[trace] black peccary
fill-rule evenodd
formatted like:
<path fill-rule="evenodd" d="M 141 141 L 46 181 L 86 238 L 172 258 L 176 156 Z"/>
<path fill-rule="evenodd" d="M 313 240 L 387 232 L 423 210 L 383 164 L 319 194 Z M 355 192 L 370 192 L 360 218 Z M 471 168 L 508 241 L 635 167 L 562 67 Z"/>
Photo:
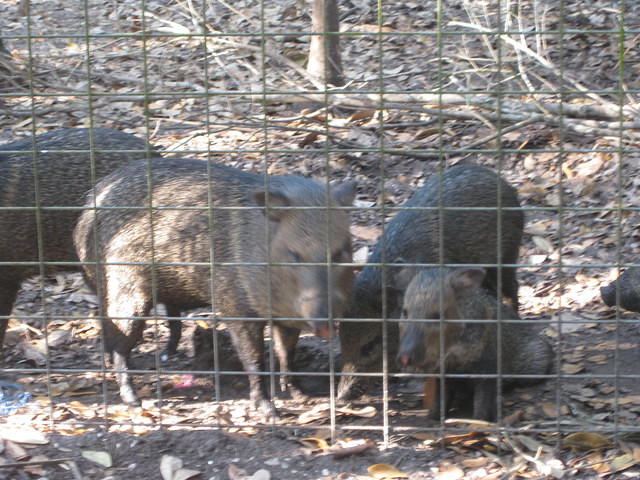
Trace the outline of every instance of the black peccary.
<path fill-rule="evenodd" d="M 218 164 L 189 159 L 160 159 L 153 162 L 150 173 L 153 196 L 148 195 L 147 162 L 136 162 L 113 173 L 98 184 L 87 206 L 95 201 L 98 207 L 155 207 L 151 216 L 149 208 L 84 211 L 73 235 L 80 260 L 105 262 L 98 273 L 93 264 L 84 265 L 89 286 L 102 285 L 104 313 L 115 320 L 104 322 L 106 349 L 112 353 L 114 368 L 125 370 L 131 349 L 141 338 L 144 322 L 129 318 L 148 315 L 153 301 L 164 304 L 170 317 L 176 317 L 184 310 L 210 305 L 220 316 L 246 318 L 227 321 L 234 346 L 249 377 L 251 401 L 269 417 L 277 414 L 269 398 L 267 376 L 255 374 L 265 370 L 263 354 L 265 318 L 275 318 L 273 331 L 276 353 L 282 371 L 290 371 L 292 357 L 301 328 L 306 324 L 319 334 L 327 336 L 329 328 L 326 318 L 343 316 L 352 284 L 352 268 L 348 266 L 326 266 L 326 262 L 345 263 L 351 262 L 351 238 L 349 230 L 349 212 L 339 208 L 351 205 L 355 192 L 355 184 L 331 185 L 331 194 L 327 198 L 327 187 L 299 176 L 270 176 L 265 188 L 265 177 Z M 121 398 L 127 403 L 138 402 L 127 372 L 118 374 Z M 292 264 L 266 266 L 265 261 Z M 95 252 L 94 232 L 101 250 Z M 117 265 L 112 262 L 135 262 L 139 264 Z"/>
<path fill-rule="evenodd" d="M 498 301 L 493 293 L 482 288 L 486 270 L 477 268 L 430 268 L 412 269 L 408 267 L 398 275 L 407 279 L 397 279 L 398 283 L 408 283 L 403 300 L 402 320 L 399 324 L 400 338 L 397 359 L 403 368 L 425 373 L 464 374 L 502 374 L 504 386 L 528 384 L 540 380 L 533 377 L 514 378 L 509 375 L 545 375 L 551 372 L 553 356 L 551 346 L 538 333 L 532 324 L 521 320 L 512 308 Z M 468 378 L 453 377 L 445 380 L 445 415 L 453 405 L 460 407 L 465 403 L 472 404 L 472 417 L 492 421 L 496 419 L 497 378 Z M 431 414 L 432 418 L 440 418 L 439 394 Z M 498 344 L 501 348 L 500 357 L 501 368 L 498 368 Z M 480 321 L 496 320 L 487 324 Z M 498 330 L 498 318 L 502 326 Z"/>
<path fill-rule="evenodd" d="M 620 302 L 619 306 L 627 310 L 636 312 L 640 312 L 640 267 L 630 267 L 625 270 L 617 279 L 606 286 L 601 287 L 600 291 L 602 299 L 606 305 L 611 307 L 616 304 L 616 291 L 618 288 Z"/>
<path fill-rule="evenodd" d="M 432 263 L 467 264 L 513 264 L 517 262 L 524 221 L 523 213 L 519 210 L 503 210 L 499 218 L 497 207 L 520 208 L 516 190 L 489 168 L 476 165 L 461 165 L 446 170 L 441 174 L 433 174 L 404 206 L 430 208 L 423 210 L 401 210 L 392 218 L 368 259 L 368 263 Z M 379 322 L 341 322 L 340 337 L 343 365 L 338 391 L 338 400 L 343 401 L 358 397 L 370 386 L 370 378 L 351 375 L 360 372 L 382 372 L 382 326 Z M 347 318 L 381 318 L 383 313 L 382 266 L 366 266 L 356 278 L 352 303 Z M 493 291 L 497 290 L 499 270 L 502 275 L 502 290 L 517 311 L 518 301 L 518 286 L 515 267 L 488 268 L 484 286 Z M 393 283 L 394 267 L 386 267 L 386 318 L 398 318 L 398 307 L 403 290 Z M 397 325 L 393 322 L 387 322 L 388 358 L 394 359 L 397 346 Z M 460 209 L 438 211 L 438 206 Z M 486 210 L 473 210 L 478 207 Z"/>
<path fill-rule="evenodd" d="M 0 207 L 30 207 L 34 209 L 0 210 L 0 262 L 72 262 L 77 260 L 72 238 L 72 231 L 80 214 L 80 210 L 42 210 L 36 211 L 35 207 L 79 207 L 84 204 L 85 194 L 92 186 L 92 174 L 91 159 L 95 159 L 95 179 L 100 178 L 123 165 L 145 157 L 145 153 L 152 148 L 142 139 L 120 131 L 101 128 L 72 128 L 53 131 L 0 146 Z M 0 316 L 5 316 L 0 321 L 0 349 L 2 349 L 8 319 L 21 284 L 26 279 L 40 273 L 39 265 L 29 265 L 1 266 L 0 289 Z M 72 266 L 45 265 L 45 273 L 78 269 Z M 42 240 L 42 259 L 39 255 L 38 232 Z M 36 198 L 36 173 L 38 185 Z M 92 158 L 90 148 L 95 152 Z"/>

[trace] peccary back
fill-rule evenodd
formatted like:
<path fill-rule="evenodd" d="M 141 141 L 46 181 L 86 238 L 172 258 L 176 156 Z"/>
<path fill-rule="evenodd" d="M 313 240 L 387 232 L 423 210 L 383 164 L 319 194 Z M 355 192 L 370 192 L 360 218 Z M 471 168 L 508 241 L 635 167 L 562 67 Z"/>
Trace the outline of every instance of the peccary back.
<path fill-rule="evenodd" d="M 605 304 L 611 307 L 616 304 L 616 290 L 619 290 L 620 307 L 635 312 L 640 312 L 640 267 L 630 267 L 623 272 L 615 281 L 606 286 L 600 288 L 601 296 Z"/>
<path fill-rule="evenodd" d="M 516 190 L 489 168 L 476 165 L 460 165 L 431 176 L 404 206 L 429 208 L 424 210 L 400 210 L 385 228 L 384 237 L 379 240 L 369 258 L 367 263 L 423 263 L 512 264 L 517 262 L 524 221 L 521 210 L 503 210 L 499 216 L 497 207 L 511 209 L 520 207 Z M 340 335 L 343 363 L 343 372 L 338 389 L 338 399 L 345 400 L 359 396 L 368 386 L 367 378 L 348 375 L 357 372 L 380 372 L 382 368 L 382 322 L 343 322 L 340 327 Z M 350 317 L 359 318 L 382 318 L 383 279 L 382 266 L 366 266 L 356 279 Z M 398 306 L 404 291 L 393 282 L 394 268 L 385 267 L 386 299 L 385 317 L 398 319 Z M 501 284 L 503 293 L 517 310 L 518 302 L 518 286 L 515 268 L 503 267 Z M 390 358 L 394 357 L 397 344 L 397 327 L 390 321 L 388 328 Z M 498 268 L 489 268 L 485 282 L 487 289 L 497 291 Z M 439 207 L 458 208 L 461 210 L 438 210 Z"/>
<path fill-rule="evenodd" d="M 334 207 L 348 206 L 354 197 L 354 185 L 331 186 L 331 195 L 327 197 L 326 187 L 306 178 L 294 176 L 270 176 L 265 188 L 265 177 L 218 164 L 188 159 L 161 159 L 153 162 L 150 172 L 153 196 L 148 195 L 146 162 L 137 162 L 115 172 L 100 182 L 88 204 L 96 203 L 98 207 L 149 207 L 153 208 L 86 211 L 80 217 L 74 238 L 80 260 L 106 262 L 100 272 L 90 263 L 84 268 L 90 286 L 103 285 L 105 310 L 110 317 L 125 317 L 125 321 L 105 322 L 107 349 L 113 352 L 114 366 L 125 369 L 130 350 L 140 338 L 143 324 L 126 318 L 148 315 L 154 300 L 165 305 L 170 316 L 179 316 L 181 311 L 213 304 L 213 310 L 224 317 L 275 318 L 274 338 L 281 367 L 286 371 L 301 328 L 307 325 L 317 333 L 326 336 L 329 328 L 326 318 L 343 316 L 350 293 L 353 275 L 350 267 L 326 266 L 327 262 L 351 262 L 351 242 L 349 230 L 349 212 Z M 264 371 L 264 320 L 228 321 L 234 345 L 247 372 Z M 269 416 L 276 413 L 267 396 L 267 377 L 250 375 L 251 399 Z M 128 376 L 119 377 L 123 401 L 130 403 L 137 401 Z M 138 265 L 108 265 L 112 262 L 134 262 Z M 94 231 L 101 249 L 95 252 Z M 265 262 L 291 264 L 266 266 Z"/>
<path fill-rule="evenodd" d="M 145 157 L 145 152 L 151 148 L 144 140 L 120 131 L 98 128 L 92 129 L 79 128 L 57 130 L 0 146 L 0 207 L 79 207 L 83 205 L 86 192 L 92 187 L 92 178 L 99 178 L 125 164 Z M 0 210 L 0 262 L 66 262 L 77 261 L 72 239 L 72 232 L 80 210 L 39 210 L 36 214 L 35 210 Z M 10 315 L 14 301 L 23 280 L 40 272 L 39 265 L 3 266 L 0 281 L 0 316 Z M 0 319 L 0 349 L 3 341 L 8 320 Z M 73 267 L 47 265 L 45 269 L 47 273 L 57 270 L 73 270 Z M 42 240 L 42 258 L 39 254 L 38 243 L 39 235 Z M 92 173 L 92 158 L 95 169 Z M 37 174 L 37 190 L 35 180 Z"/>
<path fill-rule="evenodd" d="M 436 267 L 414 270 L 405 293 L 400 326 L 400 343 L 397 357 L 401 366 L 420 372 L 454 374 L 504 374 L 503 385 L 531 383 L 535 378 L 527 377 L 519 379 L 509 378 L 509 375 L 545 375 L 551 371 L 553 355 L 550 345 L 540 337 L 532 325 L 521 320 L 512 308 L 496 300 L 495 295 L 481 287 L 485 276 L 485 270 L 475 268 L 457 269 Z M 496 414 L 497 379 L 474 378 L 462 381 L 457 376 L 454 381 L 447 382 L 445 414 L 454 398 L 465 394 L 464 390 L 468 388 L 473 399 L 473 417 L 494 421 Z M 440 411 L 436 408 L 432 413 L 432 417 L 439 417 Z M 500 366 L 498 362 L 498 343 L 500 337 Z M 501 328 L 496 324 L 499 318 L 501 322 Z M 482 323 L 487 320 L 495 320 L 496 322 Z"/>

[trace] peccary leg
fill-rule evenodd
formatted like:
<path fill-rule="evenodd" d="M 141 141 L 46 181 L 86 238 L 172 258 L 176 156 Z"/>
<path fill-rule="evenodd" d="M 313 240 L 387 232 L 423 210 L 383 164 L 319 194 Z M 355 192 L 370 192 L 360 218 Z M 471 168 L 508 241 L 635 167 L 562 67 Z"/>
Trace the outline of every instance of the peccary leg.
<path fill-rule="evenodd" d="M 446 419 L 452 411 L 454 416 L 461 417 L 465 417 L 472 414 L 474 397 L 474 389 L 473 380 L 461 378 L 447 378 L 445 381 L 445 390 L 444 394 L 445 400 L 445 405 L 444 414 Z M 440 388 L 441 384 L 439 379 L 437 379 L 437 389 L 434 404 L 428 416 L 429 419 L 439 421 L 441 417 L 440 407 L 441 403 Z"/>
<path fill-rule="evenodd" d="M 447 380 L 448 396 L 448 400 L 447 411 L 452 411 L 454 416 L 461 417 L 467 417 L 472 414 L 473 409 L 474 389 L 474 381 L 471 379 L 456 378 Z"/>
<path fill-rule="evenodd" d="M 284 372 L 292 372 L 295 355 L 295 349 L 300 333 L 300 329 L 284 327 L 280 325 L 274 324 L 273 328 L 274 346 L 275 352 L 279 362 L 280 372 L 283 373 L 280 377 L 280 387 L 282 392 L 288 390 L 294 400 L 299 401 L 304 401 L 308 398 L 294 383 L 291 377 L 284 374 Z"/>
<path fill-rule="evenodd" d="M 519 306 L 518 291 L 519 287 L 516 275 L 517 270 L 514 268 L 507 268 L 501 268 L 502 276 L 502 289 L 501 293 L 498 293 L 498 287 L 497 276 L 498 272 L 496 268 L 488 269 L 483 286 L 489 290 L 496 293 L 497 298 L 506 297 L 511 307 L 517 312 Z"/>
<path fill-rule="evenodd" d="M 497 398 L 497 381 L 494 379 L 479 379 L 474 381 L 473 408 L 473 417 L 479 419 L 490 421 L 495 421 L 497 412 L 496 406 Z"/>
<path fill-rule="evenodd" d="M 19 289 L 19 282 L 7 282 L 3 280 L 5 285 L 0 286 L 0 316 L 8 317 L 11 313 L 13 305 Z M 0 321 L 0 352 L 2 351 L 4 343 L 4 339 L 8 323 L 8 318 L 2 318 Z"/>
<path fill-rule="evenodd" d="M 504 296 L 510 300 L 511 306 L 517 314 L 519 307 L 518 291 L 519 287 L 517 279 L 517 272 L 516 268 L 503 268 L 503 286 Z"/>
<path fill-rule="evenodd" d="M 106 314 L 114 320 L 105 320 L 105 348 L 112 352 L 113 368 L 122 371 L 116 374 L 120 390 L 120 395 L 123 402 L 132 405 L 138 405 L 139 401 L 132 386 L 130 377 L 127 371 L 130 353 L 133 348 L 141 339 L 145 325 L 144 320 L 135 320 L 127 319 L 133 317 L 148 316 L 151 308 L 150 298 L 143 290 L 129 284 L 126 293 L 119 290 L 121 286 L 116 274 L 116 279 L 108 283 L 107 302 Z M 121 272 L 126 274 L 125 278 L 130 278 L 130 272 Z"/>
<path fill-rule="evenodd" d="M 172 356 L 176 354 L 178 345 L 182 335 L 182 324 L 181 320 L 169 320 L 168 325 L 170 333 L 169 340 L 165 350 L 162 354 L 163 358 Z M 173 306 L 171 305 L 166 305 L 167 313 L 167 317 L 180 317 L 181 311 Z"/>
<path fill-rule="evenodd" d="M 277 412 L 274 405 L 270 400 L 266 375 L 256 375 L 255 372 L 265 372 L 264 359 L 264 322 L 243 321 L 239 322 L 230 322 L 229 327 L 232 341 L 235 349 L 240 359 L 244 369 L 248 374 L 250 389 L 250 398 L 254 408 L 258 409 L 263 412 L 266 420 L 271 420 L 277 418 Z"/>
<path fill-rule="evenodd" d="M 141 339 L 144 328 L 144 320 L 130 320 L 131 325 L 130 329 L 129 338 L 136 339 L 133 343 L 122 345 L 116 345 L 113 354 L 113 368 L 116 370 L 123 370 L 117 374 L 117 381 L 120 387 L 120 396 L 124 403 L 131 405 L 139 405 L 139 401 L 131 383 L 130 375 L 127 371 L 129 368 L 129 359 L 130 353 L 134 345 Z"/>

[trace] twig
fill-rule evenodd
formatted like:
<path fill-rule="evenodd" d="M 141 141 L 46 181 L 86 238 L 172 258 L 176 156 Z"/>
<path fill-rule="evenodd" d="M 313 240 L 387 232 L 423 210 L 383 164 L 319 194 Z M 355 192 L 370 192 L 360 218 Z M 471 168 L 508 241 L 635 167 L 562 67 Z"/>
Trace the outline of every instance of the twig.
<path fill-rule="evenodd" d="M 68 457 L 70 458 L 65 458 L 48 460 L 44 460 L 24 462 L 19 462 L 3 464 L 0 464 L 0 469 L 5 468 L 14 468 L 19 467 L 45 465 L 66 463 L 71 462 L 75 462 L 79 457 Z"/>

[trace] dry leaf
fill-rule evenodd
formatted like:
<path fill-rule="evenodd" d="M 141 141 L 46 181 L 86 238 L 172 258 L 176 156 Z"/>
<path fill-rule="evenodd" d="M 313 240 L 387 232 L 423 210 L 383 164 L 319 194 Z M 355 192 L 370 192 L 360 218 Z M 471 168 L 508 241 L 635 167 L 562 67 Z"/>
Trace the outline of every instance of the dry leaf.
<path fill-rule="evenodd" d="M 250 476 L 245 478 L 245 480 L 269 480 L 271 479 L 271 475 L 269 471 L 264 469 L 259 469 L 261 470 L 257 470 L 254 474 Z"/>
<path fill-rule="evenodd" d="M 227 470 L 227 474 L 228 474 L 230 480 L 244 480 L 247 478 L 248 474 L 246 471 L 238 467 L 234 464 L 230 464 Z"/>
<path fill-rule="evenodd" d="M 585 432 L 577 432 L 569 435 L 562 440 L 562 445 L 564 448 L 568 448 L 580 450 L 591 450 L 610 447 L 612 443 L 609 439 L 597 433 Z"/>
<path fill-rule="evenodd" d="M 612 473 L 621 471 L 629 468 L 637 464 L 637 462 L 631 454 L 624 454 L 613 459 L 610 463 L 613 470 Z"/>
<path fill-rule="evenodd" d="M 101 451 L 85 450 L 81 452 L 81 456 L 85 458 L 106 468 L 110 468 L 112 465 L 112 460 L 111 455 L 107 452 Z M 170 478 L 166 480 L 171 480 Z"/>
<path fill-rule="evenodd" d="M 201 472 L 199 471 L 181 468 L 175 472 L 172 480 L 187 480 L 201 474 Z"/>
<path fill-rule="evenodd" d="M 436 439 L 437 437 L 433 433 L 429 432 L 417 432 L 419 433 L 414 433 L 410 434 L 410 438 L 411 437 L 418 440 L 425 441 L 432 441 Z"/>
<path fill-rule="evenodd" d="M 576 374 L 584 370 L 585 369 L 584 365 L 578 364 L 574 364 L 566 363 L 561 366 L 562 373 L 569 374 Z"/>
<path fill-rule="evenodd" d="M 367 406 L 360 409 L 355 409 L 344 407 L 336 408 L 336 412 L 348 415 L 356 416 L 366 418 L 373 418 L 377 413 L 377 409 L 372 406 Z"/>
<path fill-rule="evenodd" d="M 605 473 L 611 470 L 611 466 L 604 461 L 604 457 L 600 451 L 597 451 L 590 454 L 586 457 L 592 469 L 599 473 Z"/>
<path fill-rule="evenodd" d="M 539 406 L 541 406 L 544 413 L 547 417 L 556 418 L 558 415 L 558 410 L 555 403 L 548 402 L 544 402 Z"/>
<path fill-rule="evenodd" d="M 182 460 L 178 457 L 167 455 L 162 455 L 160 465 L 160 470 L 163 480 L 174 480 L 174 476 L 175 472 L 182 468 L 183 464 Z"/>
<path fill-rule="evenodd" d="M 25 341 L 22 341 L 19 345 L 19 347 L 22 351 L 26 359 L 31 361 L 40 366 L 44 366 L 47 362 L 47 358 L 45 354 Z"/>
<path fill-rule="evenodd" d="M 36 444 L 40 445 L 49 443 L 45 436 L 38 431 L 28 426 L 8 425 L 0 426 L 0 438 L 17 443 Z"/>
<path fill-rule="evenodd" d="M 349 118 L 349 122 L 351 122 L 364 119 L 370 119 L 376 112 L 376 110 L 372 109 L 368 109 L 366 110 L 360 110 L 353 113 Z"/>
<path fill-rule="evenodd" d="M 16 443 L 9 441 L 5 441 L 5 453 L 9 454 L 14 460 L 21 461 L 26 459 L 30 456 L 24 448 L 20 446 Z"/>
<path fill-rule="evenodd" d="M 327 404 L 320 404 L 300 414 L 297 421 L 301 424 L 309 423 L 318 420 L 326 418 L 328 416 L 330 409 Z"/>
<path fill-rule="evenodd" d="M 601 354 L 597 354 L 599 355 L 594 355 L 586 358 L 588 361 L 598 363 L 607 363 L 607 359 L 608 359 L 607 355 Z"/>
<path fill-rule="evenodd" d="M 546 253 L 551 253 L 555 250 L 551 242 L 545 238 L 540 236 L 533 236 L 532 239 L 535 245 L 542 251 Z"/>
<path fill-rule="evenodd" d="M 536 452 L 540 449 L 544 450 L 546 446 L 537 441 L 533 438 L 529 436 L 525 435 L 515 435 L 513 439 L 516 439 L 531 452 Z"/>
<path fill-rule="evenodd" d="M 440 468 L 438 473 L 435 475 L 435 479 L 440 480 L 458 480 L 464 477 L 464 471 L 460 468 L 454 465 L 447 465 Z"/>
<path fill-rule="evenodd" d="M 471 458 L 463 459 L 461 462 L 462 465 L 468 468 L 478 468 L 486 466 L 489 463 L 494 461 L 493 459 L 486 457 L 479 457 L 475 458 Z"/>
<path fill-rule="evenodd" d="M 359 440 L 355 440 L 339 442 L 339 444 L 332 446 L 326 454 L 329 454 L 335 458 L 341 458 L 352 455 L 361 453 L 365 451 L 376 447 L 375 442 L 369 439 L 364 440 L 360 439 Z"/>
<path fill-rule="evenodd" d="M 329 449 L 329 444 L 323 439 L 316 438 L 312 437 L 302 439 L 298 440 L 302 444 L 314 450 L 325 450 Z"/>
<path fill-rule="evenodd" d="M 31 465 L 26 465 L 22 467 L 24 471 L 29 473 L 33 475 L 37 475 L 41 477 L 45 477 L 47 472 L 43 469 L 41 465 L 35 464 Z M 50 458 L 46 456 L 42 455 L 38 455 L 31 457 L 30 462 L 45 462 L 50 460 Z"/>
<path fill-rule="evenodd" d="M 376 226 L 366 226 L 354 225 L 350 227 L 352 235 L 364 241 L 375 241 L 381 234 L 381 229 Z"/>
<path fill-rule="evenodd" d="M 81 417 L 85 419 L 93 419 L 97 414 L 96 409 L 92 407 L 86 405 L 81 402 L 75 400 L 71 401 L 67 404 L 67 408 L 76 416 Z"/>
<path fill-rule="evenodd" d="M 382 480 L 404 478 L 409 478 L 408 475 L 398 470 L 391 465 L 387 464 L 375 464 L 368 467 L 367 469 L 370 475 L 376 479 Z"/>

